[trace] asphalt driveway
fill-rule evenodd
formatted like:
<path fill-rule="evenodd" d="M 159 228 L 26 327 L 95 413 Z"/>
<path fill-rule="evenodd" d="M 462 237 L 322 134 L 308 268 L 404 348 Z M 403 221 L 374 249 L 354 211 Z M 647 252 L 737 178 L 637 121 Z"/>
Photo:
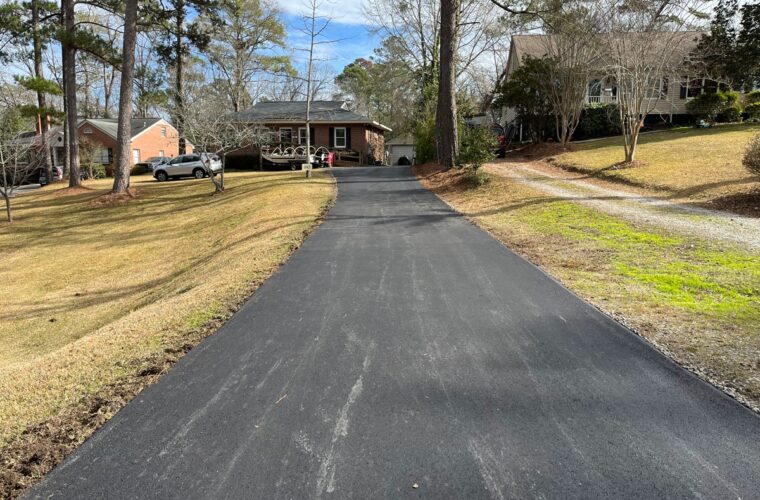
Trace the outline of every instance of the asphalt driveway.
<path fill-rule="evenodd" d="M 327 220 L 291 259 L 218 333 L 197 347 L 157 384 L 148 388 L 29 494 L 42 498 L 490 498 L 671 497 L 760 498 L 760 417 L 681 369 L 618 324 L 596 311 L 426 192 L 404 167 L 337 170 L 339 197 Z"/>

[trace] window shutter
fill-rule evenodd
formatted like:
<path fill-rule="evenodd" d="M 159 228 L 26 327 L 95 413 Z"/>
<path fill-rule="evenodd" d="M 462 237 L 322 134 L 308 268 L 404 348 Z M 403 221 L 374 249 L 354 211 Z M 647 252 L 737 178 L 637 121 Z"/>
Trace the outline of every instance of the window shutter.
<path fill-rule="evenodd" d="M 310 142 L 313 147 L 316 143 L 315 138 L 315 129 L 314 127 L 310 127 L 309 132 L 310 138 Z"/>
<path fill-rule="evenodd" d="M 334 148 L 334 142 L 335 132 L 334 127 L 330 127 L 329 130 L 329 136 L 328 147 L 330 148 Z"/>
<path fill-rule="evenodd" d="M 683 99 L 682 100 L 687 98 L 688 82 L 688 77 L 684 77 L 681 81 L 680 92 L 680 99 Z"/>
<path fill-rule="evenodd" d="M 114 163 L 113 162 L 113 150 L 112 148 L 108 148 L 108 164 Z"/>
<path fill-rule="evenodd" d="M 351 138 L 351 127 L 346 127 L 346 149 L 352 149 Z"/>

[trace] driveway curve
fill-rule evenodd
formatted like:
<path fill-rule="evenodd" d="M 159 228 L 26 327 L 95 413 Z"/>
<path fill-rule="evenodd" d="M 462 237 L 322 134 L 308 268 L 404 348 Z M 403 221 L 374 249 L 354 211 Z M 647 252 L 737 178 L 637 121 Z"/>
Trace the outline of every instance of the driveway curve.
<path fill-rule="evenodd" d="M 414 179 L 408 168 L 336 169 L 340 196 L 325 222 L 291 258 L 218 333 L 204 341 L 156 384 L 148 388 L 28 494 L 34 498 L 516 498 L 663 497 L 760 498 L 760 417 L 672 363 L 635 335 L 590 306 L 448 208 Z"/>

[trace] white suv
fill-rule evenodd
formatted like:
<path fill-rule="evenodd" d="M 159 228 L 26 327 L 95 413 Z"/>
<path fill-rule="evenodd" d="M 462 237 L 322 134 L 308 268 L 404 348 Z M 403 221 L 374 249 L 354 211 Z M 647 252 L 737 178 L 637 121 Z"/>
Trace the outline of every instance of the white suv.
<path fill-rule="evenodd" d="M 154 168 L 153 175 L 158 181 L 164 181 L 175 178 L 186 177 L 193 177 L 201 179 L 210 174 L 216 175 L 221 169 L 221 161 L 217 155 L 205 153 L 194 153 L 192 154 L 181 155 L 174 158 L 166 164 L 159 165 Z"/>

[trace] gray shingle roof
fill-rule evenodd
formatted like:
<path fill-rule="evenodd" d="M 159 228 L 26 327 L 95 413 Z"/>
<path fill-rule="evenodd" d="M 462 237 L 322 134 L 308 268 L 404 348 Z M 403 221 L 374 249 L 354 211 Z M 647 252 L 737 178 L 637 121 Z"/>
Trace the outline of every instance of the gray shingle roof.
<path fill-rule="evenodd" d="M 82 123 L 88 122 L 89 123 L 104 133 L 115 139 L 117 138 L 118 121 L 115 119 L 85 119 Z M 132 133 L 132 137 L 134 137 L 152 126 L 158 122 L 161 118 L 133 118 L 131 121 Z"/>
<path fill-rule="evenodd" d="M 306 114 L 306 101 L 274 101 L 270 102 L 259 102 L 250 109 L 229 115 L 233 120 L 248 123 L 260 123 L 285 122 L 304 123 Z M 361 114 L 351 111 L 345 101 L 312 101 L 310 116 L 311 121 L 317 123 L 357 123 L 368 124 L 384 130 L 390 130 L 389 128 L 376 122 Z"/>

